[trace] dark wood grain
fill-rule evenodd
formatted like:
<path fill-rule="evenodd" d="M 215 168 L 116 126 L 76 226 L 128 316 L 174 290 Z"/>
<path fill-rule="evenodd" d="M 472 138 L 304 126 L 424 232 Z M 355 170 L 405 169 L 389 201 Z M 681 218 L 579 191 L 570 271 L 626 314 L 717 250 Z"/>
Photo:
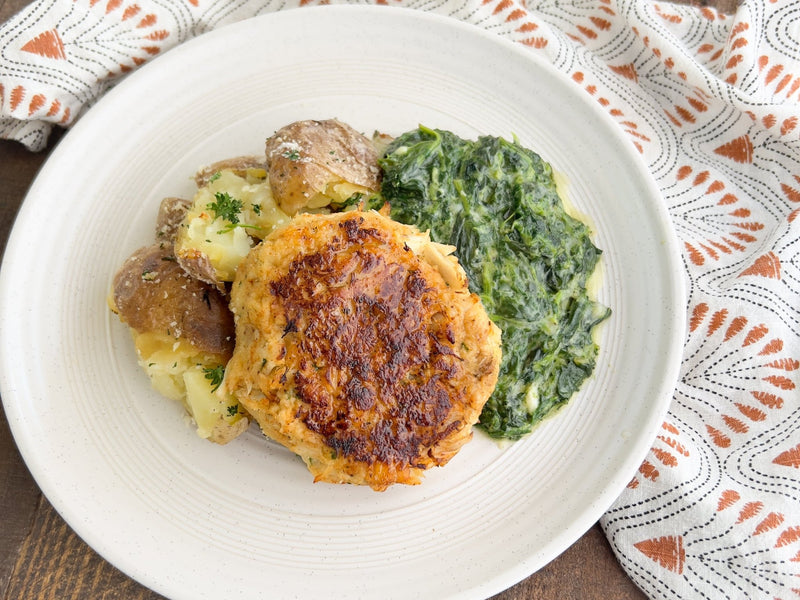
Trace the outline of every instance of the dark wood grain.
<path fill-rule="evenodd" d="M 9 582 L 13 577 L 21 546 L 29 538 L 32 525 L 38 507 L 41 494 L 24 465 L 12 440 L 4 412 L 0 408 L 0 514 L 2 514 L 2 523 L 0 527 L 0 598 L 8 598 L 5 592 Z"/>
<path fill-rule="evenodd" d="M 7 600 L 51 599 L 56 600 L 156 600 L 162 597 L 127 577 L 97 554 L 74 533 L 43 496 L 26 468 L 10 433 L 5 414 L 0 410 L 0 572 L 0 598 Z M 527 579 L 498 595 L 493 600 L 569 599 L 640 600 L 645 597 L 628 578 L 617 562 L 599 526 L 595 525 L 559 557 Z M 16 213 L 36 173 L 47 157 L 47 152 L 32 154 L 15 142 L 0 140 L 0 247 L 4 248 Z M 28 4 L 28 0 L 0 0 L 0 23 Z M 685 0 L 685 4 L 714 6 L 726 12 L 734 12 L 738 0 Z M 51 141 L 50 148 L 61 133 L 56 132 Z"/>

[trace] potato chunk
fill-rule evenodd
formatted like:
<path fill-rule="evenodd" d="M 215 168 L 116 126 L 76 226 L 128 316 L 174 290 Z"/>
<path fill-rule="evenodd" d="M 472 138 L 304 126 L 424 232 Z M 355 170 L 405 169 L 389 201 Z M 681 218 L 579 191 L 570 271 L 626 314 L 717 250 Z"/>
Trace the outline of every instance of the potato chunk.
<path fill-rule="evenodd" d="M 227 364 L 234 348 L 234 328 L 232 315 L 227 305 L 227 299 L 215 288 L 188 275 L 174 259 L 171 245 L 161 242 L 139 249 L 127 259 L 115 276 L 109 306 L 130 328 L 141 366 L 158 392 L 167 397 L 181 402 L 196 422 L 198 435 L 218 443 L 226 443 L 245 430 L 250 420 L 237 401 L 214 386 L 214 374 Z"/>
<path fill-rule="evenodd" d="M 343 204 L 359 194 L 367 195 L 378 191 L 380 182 L 380 170 L 377 165 L 377 152 L 371 141 L 348 125 L 335 120 L 306 120 L 293 123 L 278 130 L 266 143 L 267 171 L 274 199 L 283 211 L 292 216 L 303 209 L 315 209 L 332 204 Z"/>
<path fill-rule="evenodd" d="M 211 180 L 216 178 L 218 173 L 225 171 L 230 171 L 242 178 L 255 178 L 263 180 L 266 176 L 266 169 L 265 162 L 263 157 L 248 156 L 239 156 L 233 158 L 225 159 L 215 162 L 199 169 L 196 173 L 194 178 L 197 188 L 205 187 Z"/>
<path fill-rule="evenodd" d="M 128 258 L 114 278 L 113 289 L 113 307 L 123 321 L 138 332 L 155 332 L 164 333 L 175 341 L 185 340 L 199 351 L 226 361 L 232 353 L 234 342 L 233 320 L 224 297 L 215 289 L 190 277 L 175 261 L 170 248 L 162 248 L 159 243 L 140 249 Z"/>
<path fill-rule="evenodd" d="M 232 281 L 237 267 L 248 253 L 256 240 L 264 237 L 278 226 L 288 221 L 289 217 L 275 204 L 263 169 L 241 168 L 225 168 L 210 175 L 197 176 L 205 185 L 199 188 L 178 230 L 175 243 L 175 255 L 180 265 L 194 277 L 223 289 L 224 283 Z"/>

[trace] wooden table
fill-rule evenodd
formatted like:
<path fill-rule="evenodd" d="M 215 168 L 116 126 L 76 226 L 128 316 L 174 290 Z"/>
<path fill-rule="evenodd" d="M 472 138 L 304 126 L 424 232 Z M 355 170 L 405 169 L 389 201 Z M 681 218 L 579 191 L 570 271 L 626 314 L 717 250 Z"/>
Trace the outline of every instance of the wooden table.
<path fill-rule="evenodd" d="M 126 576 L 99 556 L 77 536 L 49 504 L 26 469 L 10 433 L 4 412 L 0 409 L 0 569 L 0 600 L 55 599 L 155 600 L 161 597 Z M 639 600 L 645 597 L 628 578 L 617 562 L 599 526 L 595 525 L 559 557 L 524 581 L 496 596 L 495 600 L 598 598 L 606 600 Z M 17 211 L 29 186 L 49 153 L 30 153 L 17 143 L 0 140 L 0 247 L 4 247 Z M 0 22 L 4 22 L 26 4 L 29 0 L 0 0 Z M 732 13 L 736 0 L 702 2 Z M 62 133 L 56 131 L 51 139 L 50 148 Z"/>

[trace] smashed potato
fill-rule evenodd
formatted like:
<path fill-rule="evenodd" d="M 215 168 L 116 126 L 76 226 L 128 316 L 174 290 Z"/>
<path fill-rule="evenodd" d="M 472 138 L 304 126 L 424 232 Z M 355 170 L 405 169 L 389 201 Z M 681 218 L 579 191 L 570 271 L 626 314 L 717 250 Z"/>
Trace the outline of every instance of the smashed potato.
<path fill-rule="evenodd" d="M 295 122 L 280 129 L 266 141 L 267 171 L 273 197 L 282 210 L 291 216 L 305 209 L 315 209 L 334 204 L 343 205 L 352 199 L 377 192 L 380 184 L 380 170 L 377 164 L 378 155 L 374 145 L 370 140 L 349 126 L 336 120 L 306 120 Z"/>
<path fill-rule="evenodd" d="M 223 169 L 207 174 L 215 167 L 208 168 L 198 174 L 197 181 L 203 184 L 198 190 L 178 229 L 175 244 L 175 254 L 180 265 L 195 278 L 222 289 L 225 282 L 232 281 L 237 267 L 257 240 L 269 234 L 273 229 L 290 219 L 274 202 L 263 168 L 249 167 L 245 164 L 235 165 L 232 160 L 216 164 Z"/>
<path fill-rule="evenodd" d="M 181 402 L 195 421 L 200 436 L 221 444 L 227 443 L 245 430 L 250 421 L 235 399 L 218 390 L 222 370 L 232 354 L 234 346 L 234 324 L 225 297 L 218 289 L 192 277 L 176 262 L 170 240 L 174 232 L 174 223 L 182 218 L 181 209 L 186 203 L 174 198 L 163 200 L 157 221 L 156 236 L 160 241 L 139 249 L 129 257 L 115 275 L 108 305 L 130 329 L 140 364 L 156 390 L 162 395 Z"/>

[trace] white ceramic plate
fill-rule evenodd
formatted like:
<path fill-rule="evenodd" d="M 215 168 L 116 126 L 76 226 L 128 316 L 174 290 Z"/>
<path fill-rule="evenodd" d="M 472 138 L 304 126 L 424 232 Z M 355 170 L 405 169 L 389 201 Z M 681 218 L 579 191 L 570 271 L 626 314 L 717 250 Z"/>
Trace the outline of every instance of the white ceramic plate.
<path fill-rule="evenodd" d="M 626 485 L 647 451 L 669 403 L 679 364 L 684 323 L 684 288 L 676 242 L 658 194 L 630 143 L 587 95 L 529 51 L 460 22 L 405 9 L 339 6 L 287 11 L 227 26 L 172 50 L 128 78 L 89 111 L 53 152 L 24 202 L 9 243 L 0 279 L 2 398 L 15 439 L 39 486 L 75 531 L 109 561 L 144 584 L 171 598 L 480 598 L 499 592 L 545 565 L 590 528 Z M 261 152 L 265 137 L 294 119 L 338 117 L 365 132 L 401 133 L 420 123 L 464 134 L 516 135 L 565 175 L 569 200 L 592 221 L 605 256 L 600 299 L 615 311 L 603 329 L 597 373 L 568 407 L 526 439 L 503 449 L 480 433 L 447 467 L 430 472 L 423 485 L 376 493 L 367 488 L 313 484 L 301 461 L 252 430 L 224 448 L 200 440 L 182 417 L 182 409 L 154 393 L 137 365 L 129 334 L 105 306 L 111 276 L 130 252 L 151 240 L 157 205 L 164 195 L 190 195 L 196 167 L 224 157 Z"/>

